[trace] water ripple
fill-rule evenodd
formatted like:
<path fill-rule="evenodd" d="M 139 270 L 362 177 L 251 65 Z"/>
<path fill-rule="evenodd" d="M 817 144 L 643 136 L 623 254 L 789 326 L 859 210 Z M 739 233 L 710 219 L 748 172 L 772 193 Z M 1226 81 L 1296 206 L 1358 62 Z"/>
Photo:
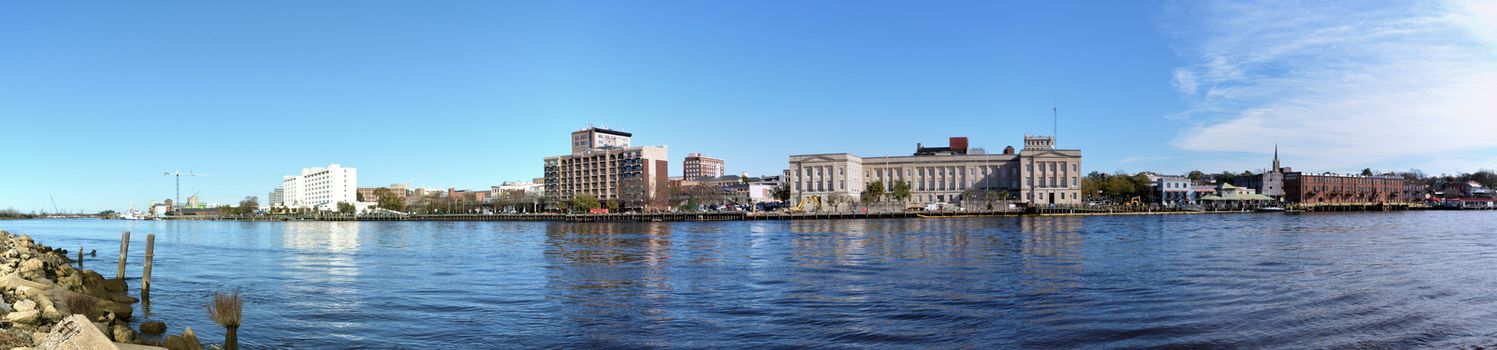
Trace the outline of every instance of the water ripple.
<path fill-rule="evenodd" d="M 901 348 L 994 349 L 1027 348 L 1344 348 L 1375 349 L 1492 347 L 1497 339 L 1497 275 L 1488 268 L 1497 262 L 1497 236 L 1473 222 L 1488 222 L 1489 212 L 1412 212 L 1332 215 L 1198 215 L 1194 216 L 602 224 L 431 222 L 331 223 L 138 222 L 61 220 L 4 221 L 0 225 L 58 247 L 114 247 L 120 230 L 158 234 L 150 318 L 165 320 L 174 331 L 188 325 L 210 342 L 223 332 L 205 319 L 203 306 L 214 290 L 240 288 L 249 300 L 240 337 L 248 349 L 311 348 Z M 113 256 L 102 248 L 89 267 L 109 269 Z M 130 261 L 138 263 L 142 250 L 132 247 Z"/>

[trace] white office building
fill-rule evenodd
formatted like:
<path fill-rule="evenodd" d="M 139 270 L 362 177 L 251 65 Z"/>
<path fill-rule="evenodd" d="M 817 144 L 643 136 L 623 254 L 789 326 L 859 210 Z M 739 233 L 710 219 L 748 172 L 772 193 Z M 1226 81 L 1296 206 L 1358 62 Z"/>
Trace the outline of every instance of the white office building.
<path fill-rule="evenodd" d="M 952 137 L 949 147 L 926 147 L 918 143 L 914 156 L 863 157 L 846 153 L 791 155 L 789 159 L 790 170 L 786 173 L 793 203 L 812 197 L 830 198 L 836 196 L 847 202 L 858 201 L 867 184 L 877 181 L 884 183 L 886 193 L 892 193 L 896 183 L 906 183 L 910 190 L 909 204 L 950 203 L 954 204 L 984 199 L 989 192 L 999 200 L 1011 200 L 1032 205 L 1080 205 L 1081 150 L 1072 149 L 1055 149 L 1053 137 L 1025 135 L 1023 150 L 1006 147 L 1001 154 L 988 154 L 982 149 L 969 149 L 966 137 Z"/>
<path fill-rule="evenodd" d="M 284 176 L 281 189 L 283 206 L 294 208 L 312 208 L 331 211 L 337 210 L 337 203 L 344 202 L 351 204 L 357 204 L 357 170 L 353 168 L 347 168 L 335 163 L 326 167 L 304 168 L 299 176 Z"/>

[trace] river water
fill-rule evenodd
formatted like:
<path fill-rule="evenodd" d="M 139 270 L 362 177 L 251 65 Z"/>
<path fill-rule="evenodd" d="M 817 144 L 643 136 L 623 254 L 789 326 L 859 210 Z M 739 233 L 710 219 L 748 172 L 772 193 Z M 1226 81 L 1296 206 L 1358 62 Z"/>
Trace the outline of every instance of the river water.
<path fill-rule="evenodd" d="M 1272 214 L 668 223 L 424 222 L 193 222 L 73 220 L 0 221 L 0 229 L 28 234 L 47 246 L 98 249 L 84 266 L 113 276 L 120 231 L 131 230 L 130 287 L 138 289 L 146 233 L 157 234 L 150 319 L 164 320 L 173 334 L 190 325 L 206 342 L 221 342 L 223 331 L 207 319 L 205 308 L 214 290 L 240 289 L 247 299 L 240 339 L 245 348 L 766 348 L 770 347 L 909 348 L 1443 348 L 1497 344 L 1497 212 L 1401 212 L 1349 214 Z"/>

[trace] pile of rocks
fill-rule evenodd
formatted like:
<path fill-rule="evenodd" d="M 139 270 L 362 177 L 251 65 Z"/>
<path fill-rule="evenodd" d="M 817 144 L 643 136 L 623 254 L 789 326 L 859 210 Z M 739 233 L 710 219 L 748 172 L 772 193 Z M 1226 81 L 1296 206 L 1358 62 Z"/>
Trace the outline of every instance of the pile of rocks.
<path fill-rule="evenodd" d="M 122 343 L 138 343 L 141 339 L 127 323 L 132 318 L 133 305 L 139 300 L 126 294 L 127 286 L 123 280 L 104 278 L 94 271 L 75 269 L 65 250 L 38 244 L 26 235 L 17 236 L 5 231 L 0 231 L 0 296 L 5 300 L 0 305 L 0 340 L 9 340 L 26 344 L 8 344 L 0 341 L 0 348 L 8 348 L 40 345 L 57 324 L 70 316 L 81 315 L 111 341 Z"/>

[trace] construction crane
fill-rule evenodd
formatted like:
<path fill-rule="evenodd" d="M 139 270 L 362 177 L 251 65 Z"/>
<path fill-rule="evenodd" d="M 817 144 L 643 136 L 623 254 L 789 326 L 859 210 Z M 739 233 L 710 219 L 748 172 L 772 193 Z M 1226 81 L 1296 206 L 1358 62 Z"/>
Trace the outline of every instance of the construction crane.
<path fill-rule="evenodd" d="M 189 176 L 212 176 L 208 174 L 197 174 L 189 170 L 189 172 L 185 174 L 177 170 L 175 171 L 167 172 L 163 172 L 163 176 L 174 176 L 176 181 L 176 191 L 173 205 L 173 209 L 176 213 L 180 214 L 181 201 L 180 196 L 180 177 L 184 175 Z"/>

